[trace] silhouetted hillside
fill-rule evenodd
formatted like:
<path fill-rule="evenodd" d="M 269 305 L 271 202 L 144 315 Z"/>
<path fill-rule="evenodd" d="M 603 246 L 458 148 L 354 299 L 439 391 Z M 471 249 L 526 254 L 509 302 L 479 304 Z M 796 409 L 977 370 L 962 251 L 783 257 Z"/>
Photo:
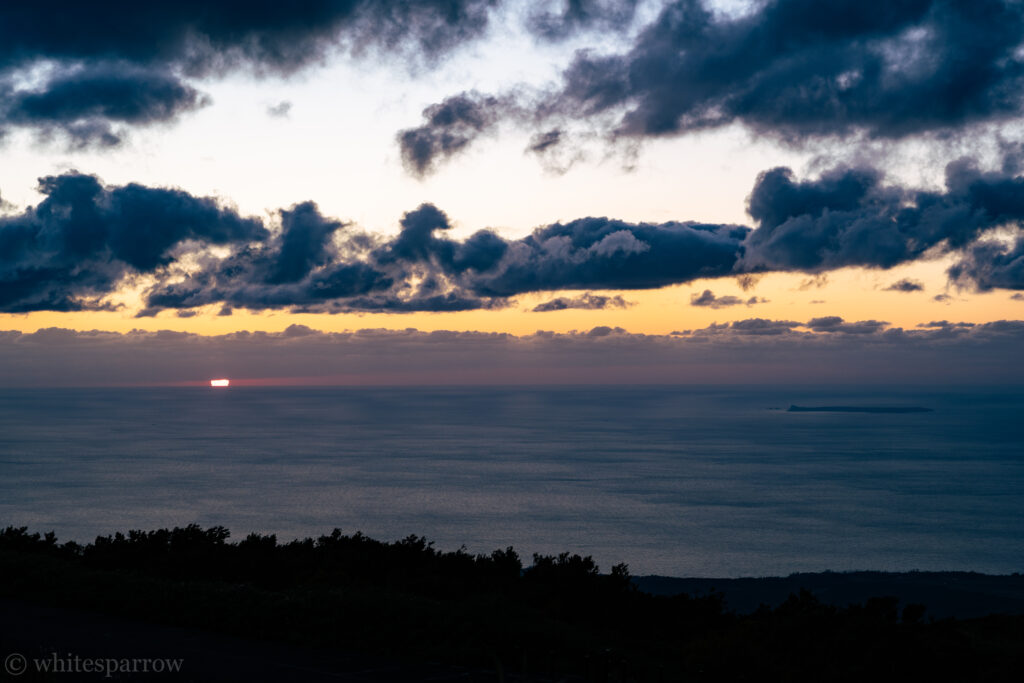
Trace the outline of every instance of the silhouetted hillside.
<path fill-rule="evenodd" d="M 986 679 L 1008 681 L 1024 659 L 1024 618 L 1007 616 L 968 620 L 930 620 L 923 605 L 901 605 L 898 597 L 877 596 L 851 605 L 827 605 L 807 590 L 798 590 L 775 607 L 764 606 L 745 616 L 726 610 L 721 594 L 657 596 L 637 589 L 623 564 L 602 575 L 591 558 L 577 555 L 535 556 L 527 567 L 511 547 L 485 555 L 440 551 L 417 535 L 389 543 L 337 531 L 318 538 L 279 543 L 274 536 L 253 535 L 233 544 L 226 529 L 191 527 L 116 534 L 82 545 L 9 527 L 0 534 L 0 566 L 5 594 L 48 605 L 85 609 L 155 622 L 395 660 L 460 665 L 494 680 L 601 680 L 638 681 L 679 680 L 869 680 L 883 670 L 906 680 Z"/>

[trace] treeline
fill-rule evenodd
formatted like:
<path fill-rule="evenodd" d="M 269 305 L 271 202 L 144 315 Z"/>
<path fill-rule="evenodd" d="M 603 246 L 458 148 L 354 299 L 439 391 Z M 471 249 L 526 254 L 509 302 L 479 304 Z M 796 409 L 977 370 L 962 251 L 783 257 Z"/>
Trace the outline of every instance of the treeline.
<path fill-rule="evenodd" d="M 336 530 L 329 535 L 280 543 L 275 536 L 254 534 L 234 543 L 225 527 L 189 527 L 118 533 L 84 545 L 10 526 L 0 532 L 1 591 L 56 605 L 82 607 L 169 623 L 332 648 L 435 661 L 493 671 L 495 675 L 584 680 L 859 680 L 895 675 L 907 680 L 1014 680 L 1024 659 L 1024 618 L 995 616 L 972 620 L 929 620 L 923 605 L 901 605 L 898 597 L 880 597 L 856 605 L 828 606 L 803 590 L 779 606 L 740 616 L 727 610 L 720 595 L 656 597 L 636 589 L 624 564 L 603 575 L 592 558 L 573 554 L 535 555 L 527 566 L 511 547 L 484 555 L 438 550 L 423 537 L 413 536 L 391 543 Z"/>

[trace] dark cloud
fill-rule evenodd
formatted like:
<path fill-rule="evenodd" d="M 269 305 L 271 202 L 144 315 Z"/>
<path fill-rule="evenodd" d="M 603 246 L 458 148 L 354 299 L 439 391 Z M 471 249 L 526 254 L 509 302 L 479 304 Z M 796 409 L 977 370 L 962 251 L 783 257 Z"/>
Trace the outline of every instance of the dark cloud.
<path fill-rule="evenodd" d="M 736 278 L 737 283 L 744 292 L 754 289 L 762 277 L 758 274 L 747 273 L 739 275 Z"/>
<path fill-rule="evenodd" d="M 725 328 L 735 334 L 746 336 L 773 336 L 788 333 L 801 324 L 791 321 L 777 321 L 759 318 L 754 318 L 736 321 L 726 324 Z M 711 329 L 716 328 L 712 324 Z"/>
<path fill-rule="evenodd" d="M 811 135 L 844 135 L 860 131 L 875 137 L 893 138 L 1020 114 L 1022 63 L 1017 51 L 1024 26 L 1024 11 L 1017 3 L 988 0 L 975 1 L 905 0 L 887 3 L 882 11 L 854 0 L 844 0 L 823 5 L 802 0 L 777 0 L 764 3 L 755 13 L 737 18 L 721 18 L 694 0 L 672 1 L 626 54 L 607 56 L 581 54 L 567 71 L 556 103 L 563 109 L 578 108 L 592 114 L 616 108 L 624 110 L 616 128 L 619 134 L 645 136 L 678 133 L 740 121 L 757 130 L 795 138 Z"/>
<path fill-rule="evenodd" d="M 729 274 L 747 228 L 686 223 L 635 224 L 601 218 L 591 218 L 539 228 L 526 238 L 509 242 L 490 230 L 479 231 L 459 242 L 444 236 L 451 226 L 446 214 L 427 203 L 403 215 L 398 236 L 388 239 L 349 230 L 320 216 L 312 204 L 303 206 L 303 222 L 290 218 L 301 207 L 282 213 L 282 231 L 264 243 L 248 247 L 183 279 L 155 287 L 147 296 L 147 307 L 188 308 L 218 302 L 249 308 L 299 307 L 309 311 L 452 311 L 509 306 L 508 298 L 521 293 L 600 286 L 608 289 L 651 288 L 701 277 Z"/>
<path fill-rule="evenodd" d="M 9 85 L 5 86 L 0 110 L 0 127 L 16 126 L 34 129 L 45 139 L 63 135 L 70 147 L 79 148 L 92 145 L 115 146 L 122 141 L 124 133 L 116 124 L 139 126 L 171 121 L 184 112 L 196 109 L 208 101 L 200 93 L 169 72 L 159 69 L 145 69 L 122 63 L 106 63 L 95 65 L 56 69 L 40 86 L 28 89 L 16 89 Z"/>
<path fill-rule="evenodd" d="M 40 60 L 82 61 L 115 59 L 141 64 L 177 65 L 192 75 L 245 65 L 287 73 L 322 58 L 338 45 L 356 50 L 378 48 L 434 58 L 485 32 L 494 0 L 424 0 L 415 3 L 381 0 L 323 0 L 293 4 L 259 0 L 232 0 L 214 3 L 186 0 L 137 3 L 82 3 L 71 0 L 56 0 L 45 5 L 0 6 L 0 66 L 16 66 Z"/>
<path fill-rule="evenodd" d="M 550 312 L 571 309 L 594 310 L 602 310 L 610 308 L 625 308 L 633 305 L 619 295 L 611 296 L 597 295 L 587 292 L 577 297 L 559 297 L 539 304 L 532 309 L 533 312 Z"/>
<path fill-rule="evenodd" d="M 986 291 L 996 288 L 1024 290 L 1024 238 L 1018 236 L 1012 244 L 994 240 L 986 240 L 973 245 L 965 251 L 962 258 L 949 269 L 950 280 L 961 286 Z"/>
<path fill-rule="evenodd" d="M 1018 292 L 1011 295 L 1010 298 L 1011 300 L 1020 301 L 1024 301 L 1024 294 Z"/>
<path fill-rule="evenodd" d="M 556 128 L 551 130 L 534 135 L 527 149 L 531 152 L 541 154 L 557 146 L 562 140 L 564 136 L 564 132 Z"/>
<path fill-rule="evenodd" d="M 509 242 L 491 231 L 480 231 L 459 242 L 443 236 L 451 228 L 447 215 L 427 203 L 403 216 L 399 235 L 390 239 L 342 229 L 343 225 L 312 214 L 306 218 L 310 226 L 292 238 L 304 223 L 292 222 L 284 211 L 281 233 L 262 244 L 244 249 L 184 279 L 154 288 L 147 297 L 148 307 L 188 308 L 221 301 L 247 308 L 301 307 L 305 310 L 339 311 L 343 310 L 440 311 L 492 308 L 509 304 L 508 298 L 521 293 L 595 287 L 614 289 L 653 288 L 697 278 L 730 274 L 747 228 L 689 223 L 635 224 L 603 218 L 591 218 L 539 228 L 526 238 Z M 288 246 L 297 244 L 289 258 Z"/>
<path fill-rule="evenodd" d="M 1024 178 L 999 172 L 981 172 L 973 161 L 964 159 L 946 166 L 946 191 L 911 190 L 884 184 L 881 173 L 874 169 L 841 167 L 823 173 L 817 180 L 798 181 L 787 167 L 761 172 L 748 201 L 748 209 L 758 226 L 746 241 L 741 270 L 795 270 L 818 272 L 849 266 L 861 266 L 887 268 L 917 259 L 932 251 L 964 248 L 988 230 L 1003 226 L 1019 226 L 1024 217 Z M 965 269 L 953 277 L 972 278 L 985 275 Z M 987 250 L 982 257 L 996 256 Z"/>
<path fill-rule="evenodd" d="M 478 137 L 494 130 L 503 117 L 507 116 L 516 109 L 511 98 L 488 96 L 475 92 L 464 92 L 423 109 L 424 124 L 419 127 L 400 131 L 397 136 L 404 165 L 411 174 L 422 177 L 435 170 L 437 166 L 465 149 Z"/>
<path fill-rule="evenodd" d="M 431 64 L 461 45 L 484 34 L 497 0 L 425 0 L 414 2 L 379 0 L 322 0 L 292 4 L 267 0 L 214 2 L 156 0 L 142 3 L 83 3 L 70 0 L 58 0 L 42 4 L 0 4 L 0 94 L 3 100 L 0 136 L 4 126 L 26 126 L 45 134 L 60 133 L 74 146 L 117 144 L 124 137 L 123 127 L 170 121 L 204 103 L 204 98 L 183 79 L 243 69 L 260 74 L 287 74 L 313 63 L 323 62 L 334 50 L 388 57 L 407 64 Z M 54 71 L 43 85 L 26 90 L 14 88 L 11 83 L 43 65 Z M 286 115 L 288 106 L 271 108 L 271 115 Z"/>
<path fill-rule="evenodd" d="M 553 12 L 546 4 L 530 8 L 528 12 L 527 27 L 538 38 L 550 41 L 560 41 L 572 36 L 583 30 L 593 30 L 605 32 L 625 31 L 630 26 L 636 12 L 638 0 L 565 0 L 560 12 Z"/>
<path fill-rule="evenodd" d="M 273 263 L 264 280 L 271 284 L 278 284 L 299 281 L 308 275 L 315 267 L 325 265 L 330 258 L 329 241 L 335 232 L 343 226 L 340 222 L 323 218 L 316 205 L 311 202 L 306 202 L 280 212 L 282 223 L 282 230 Z"/>
<path fill-rule="evenodd" d="M 659 224 L 631 223 L 605 218 L 586 218 L 539 228 L 526 238 L 510 243 L 505 257 L 491 270 L 474 275 L 468 283 L 469 288 L 481 295 L 505 296 L 534 291 L 595 288 L 616 289 L 637 289 L 654 288 L 704 277 L 716 277 L 730 274 L 742 249 L 741 242 L 750 230 L 742 226 L 671 222 Z"/>
<path fill-rule="evenodd" d="M 323 216 L 311 201 L 280 211 L 273 225 L 243 217 L 208 198 L 197 198 L 180 191 L 139 186 L 105 187 L 94 177 L 74 173 L 42 179 L 40 189 L 47 199 L 22 213 L 0 217 L 0 310 L 69 310 L 110 305 L 104 300 L 126 277 L 149 273 L 157 283 L 145 292 L 143 315 L 215 304 L 256 310 L 284 308 L 309 312 L 380 311 L 455 311 L 503 307 L 517 294 L 564 290 L 657 288 L 704 278 L 751 276 L 774 270 L 815 273 L 806 286 L 823 286 L 826 271 L 849 266 L 888 267 L 949 252 L 961 254 L 949 277 L 963 287 L 1024 289 L 1017 277 L 1023 247 L 990 238 L 995 229 L 1020 229 L 1024 213 L 1024 178 L 982 171 L 968 161 L 948 165 L 945 190 L 913 190 L 884 184 L 877 170 L 839 167 L 810 180 L 797 180 L 787 168 L 761 173 L 748 202 L 757 227 L 688 222 L 634 223 L 596 216 L 540 227 L 522 239 L 509 240 L 488 229 L 453 240 L 449 216 L 429 203 L 404 214 L 395 237 L 368 233 L 342 221 Z M 693 305 L 714 307 L 764 302 L 756 297 L 716 297 L 710 290 L 694 298 Z"/>
<path fill-rule="evenodd" d="M 918 281 L 905 278 L 891 284 L 883 289 L 886 291 L 893 291 L 906 293 L 924 291 L 924 284 Z"/>
<path fill-rule="evenodd" d="M 80 310 L 106 306 L 98 300 L 116 290 L 123 277 L 132 273 L 150 271 L 174 261 L 173 250 L 190 240 L 210 245 L 236 244 L 264 238 L 267 232 L 258 221 L 244 218 L 209 198 L 197 198 L 178 190 L 149 188 L 134 184 L 117 187 L 104 187 L 95 176 L 72 173 L 42 178 L 38 188 L 45 200 L 19 214 L 0 217 L 0 311 L 15 312 L 38 310 Z"/>
<path fill-rule="evenodd" d="M 216 303 L 251 309 L 288 308 L 296 312 L 442 312 L 499 308 L 512 302 L 468 292 L 462 280 L 481 268 L 492 268 L 507 248 L 507 243 L 490 231 L 479 231 L 460 243 L 435 234 L 450 228 L 447 215 L 429 203 L 403 215 L 400 234 L 389 240 L 358 231 L 341 222 L 325 218 L 311 201 L 280 211 L 281 227 L 269 239 L 250 245 L 221 260 L 210 260 L 201 271 L 190 273 L 183 281 L 173 277 L 147 292 L 146 303 L 151 308 L 187 308 Z"/>
<path fill-rule="evenodd" d="M 812 319 L 806 323 L 806 327 L 816 332 L 850 334 L 874 334 L 883 330 L 890 324 L 882 321 L 870 320 L 846 323 L 840 316 L 826 316 Z"/>
<path fill-rule="evenodd" d="M 917 326 L 921 328 L 944 329 L 967 329 L 975 327 L 976 323 L 964 322 L 952 322 L 945 320 L 939 321 L 932 321 L 928 323 L 922 323 Z"/>
<path fill-rule="evenodd" d="M 707 289 L 700 294 L 692 294 L 690 300 L 690 306 L 707 307 L 714 309 L 722 308 L 739 305 L 751 306 L 760 303 L 766 303 L 767 300 L 754 296 L 747 298 L 743 298 L 730 295 L 720 296 L 716 296 L 711 290 Z"/>
<path fill-rule="evenodd" d="M 579 50 L 555 89 L 529 105 L 537 121 L 577 121 L 603 129 L 610 139 L 640 139 L 689 133 L 739 122 L 758 133 L 796 143 L 812 138 L 861 137 L 892 139 L 957 130 L 982 122 L 1008 120 L 1021 115 L 1024 99 L 1024 60 L 1019 51 L 1024 30 L 1024 6 L 1009 0 L 897 0 L 880 9 L 857 0 L 818 3 L 807 0 L 771 0 L 755 5 L 755 11 L 737 17 L 718 13 L 699 0 L 678 0 L 666 3 L 657 17 L 638 34 L 631 48 L 618 54 L 600 50 Z M 615 17 L 612 3 L 570 3 L 561 15 L 538 11 L 533 25 L 538 34 L 556 37 L 588 16 Z M 617 6 L 627 14 L 632 5 Z"/>
<path fill-rule="evenodd" d="M 947 294 L 942 293 L 934 296 L 933 301 L 945 303 L 951 300 L 953 298 Z"/>

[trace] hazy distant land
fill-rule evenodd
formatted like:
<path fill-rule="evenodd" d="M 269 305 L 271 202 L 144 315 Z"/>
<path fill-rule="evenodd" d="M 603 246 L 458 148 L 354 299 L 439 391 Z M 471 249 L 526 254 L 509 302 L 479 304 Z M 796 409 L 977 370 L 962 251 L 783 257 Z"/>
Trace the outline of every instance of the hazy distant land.
<path fill-rule="evenodd" d="M 872 413 L 883 414 L 890 413 L 894 414 L 909 413 L 923 413 L 934 412 L 934 409 L 917 406 L 806 406 L 790 405 L 786 412 L 809 412 Z"/>

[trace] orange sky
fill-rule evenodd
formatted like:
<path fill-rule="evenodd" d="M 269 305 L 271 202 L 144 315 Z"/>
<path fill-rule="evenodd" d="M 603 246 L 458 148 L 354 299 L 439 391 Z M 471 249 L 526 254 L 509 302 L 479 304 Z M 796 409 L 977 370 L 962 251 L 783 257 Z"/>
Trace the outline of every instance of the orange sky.
<path fill-rule="evenodd" d="M 756 317 L 799 321 L 834 314 L 849 320 L 882 320 L 906 329 L 937 320 L 980 323 L 1003 319 L 1019 319 L 1024 313 L 1024 302 L 1013 300 L 1007 291 L 978 293 L 945 289 L 946 259 L 933 262 L 917 263 L 884 271 L 850 268 L 827 273 L 820 288 L 805 274 L 774 273 L 763 276 L 752 290 L 744 292 L 734 279 L 703 280 L 657 290 L 600 292 L 620 296 L 634 304 L 626 309 L 576 310 L 536 313 L 530 309 L 557 296 L 573 296 L 581 292 L 566 292 L 520 295 L 515 306 L 500 310 L 441 313 L 380 314 L 294 314 L 283 310 L 254 313 L 236 308 L 232 316 L 218 316 L 219 306 L 208 307 L 192 318 L 180 318 L 168 310 L 155 317 L 135 318 L 133 309 L 110 312 L 0 314 L 0 328 L 30 332 L 46 327 L 125 332 L 133 329 L 186 331 L 204 334 L 221 334 L 238 330 L 280 331 L 292 324 L 302 324 L 317 330 L 338 331 L 366 328 L 510 332 L 525 335 L 540 329 L 561 332 L 584 330 L 603 325 L 621 327 L 633 333 L 664 334 L 676 330 L 702 328 L 712 323 Z M 758 297 L 769 301 L 750 306 L 739 305 L 716 309 L 691 306 L 690 298 L 710 288 L 716 296 Z M 891 283 L 906 278 L 924 283 L 925 291 L 905 293 L 884 290 Z M 933 300 L 937 294 L 948 294 L 948 301 Z"/>

